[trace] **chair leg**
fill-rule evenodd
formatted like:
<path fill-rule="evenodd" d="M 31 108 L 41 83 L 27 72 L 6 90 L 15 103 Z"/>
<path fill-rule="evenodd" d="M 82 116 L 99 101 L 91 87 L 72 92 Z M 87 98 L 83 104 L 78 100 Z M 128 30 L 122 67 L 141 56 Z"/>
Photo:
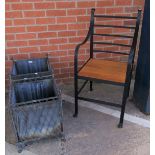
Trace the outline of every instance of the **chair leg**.
<path fill-rule="evenodd" d="M 94 90 L 93 89 L 93 83 L 94 82 L 90 81 L 90 91 Z"/>
<path fill-rule="evenodd" d="M 75 112 L 73 116 L 73 117 L 77 117 L 78 115 L 78 81 L 77 77 L 75 77 L 74 81 L 74 85 L 75 93 L 74 91 L 75 95 L 74 93 L 75 97 Z"/>
<path fill-rule="evenodd" d="M 129 97 L 129 95 L 130 91 L 131 79 L 128 85 L 128 89 L 127 92 L 128 90 L 127 97 Z"/>
<path fill-rule="evenodd" d="M 124 112 L 125 113 L 126 102 L 128 97 L 128 93 L 129 89 L 128 91 L 129 87 L 127 86 L 125 86 L 123 94 L 122 105 L 121 111 L 119 125 L 118 123 L 118 128 L 123 128 Z"/>

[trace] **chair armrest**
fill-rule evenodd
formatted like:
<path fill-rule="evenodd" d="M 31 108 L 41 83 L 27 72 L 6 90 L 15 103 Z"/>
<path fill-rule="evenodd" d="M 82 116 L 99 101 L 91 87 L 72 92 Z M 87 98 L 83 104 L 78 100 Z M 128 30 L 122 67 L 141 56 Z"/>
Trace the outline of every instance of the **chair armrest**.
<path fill-rule="evenodd" d="M 77 73 L 78 67 L 78 52 L 80 47 L 88 41 L 91 35 L 91 29 L 90 27 L 86 37 L 83 42 L 82 42 L 76 46 L 74 56 L 74 72 Z"/>

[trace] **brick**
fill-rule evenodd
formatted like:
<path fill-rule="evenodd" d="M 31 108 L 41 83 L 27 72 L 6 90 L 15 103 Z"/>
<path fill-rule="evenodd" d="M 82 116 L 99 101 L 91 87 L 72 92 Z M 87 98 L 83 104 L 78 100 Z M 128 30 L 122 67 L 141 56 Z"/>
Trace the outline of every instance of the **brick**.
<path fill-rule="evenodd" d="M 94 56 L 96 56 L 96 58 L 104 58 L 111 57 L 111 53 L 98 53 Z"/>
<path fill-rule="evenodd" d="M 61 69 L 61 73 L 67 73 L 74 72 L 74 69 L 69 67 L 70 68 L 63 68 Z M 63 57 L 62 56 L 62 58 L 63 58 Z M 64 56 L 64 58 L 65 58 L 65 57 Z"/>
<path fill-rule="evenodd" d="M 77 32 L 77 36 L 86 36 L 88 32 L 88 30 L 80 30 Z"/>
<path fill-rule="evenodd" d="M 12 65 L 12 61 L 6 61 L 5 64 L 8 68 L 11 68 Z"/>
<path fill-rule="evenodd" d="M 53 25 L 49 25 L 48 28 L 49 31 L 54 31 L 63 30 L 67 30 L 67 25 L 63 24 L 64 25 L 59 24 L 61 25 L 56 24 L 58 25 L 55 24 Z"/>
<path fill-rule="evenodd" d="M 44 17 L 45 15 L 45 11 L 25 11 L 24 13 L 24 17 Z"/>
<path fill-rule="evenodd" d="M 53 52 L 53 51 L 49 53 L 49 56 L 53 57 L 66 56 L 67 56 L 67 52 L 65 51 L 61 51 Z"/>
<path fill-rule="evenodd" d="M 60 62 L 59 59 L 59 57 L 49 57 L 49 61 L 53 63 L 56 62 Z"/>
<path fill-rule="evenodd" d="M 51 44 L 60 44 L 67 43 L 67 38 L 59 38 L 57 39 L 53 38 L 55 39 L 50 39 L 49 42 Z"/>
<path fill-rule="evenodd" d="M 91 1 L 89 2 L 78 2 L 77 5 L 78 8 L 84 8 L 95 7 L 95 2 Z"/>
<path fill-rule="evenodd" d="M 56 74 L 60 74 L 60 69 L 58 68 L 54 68 L 54 72 L 55 76 Z M 56 82 L 61 81 L 60 79 L 58 79 L 60 80 L 56 79 Z"/>
<path fill-rule="evenodd" d="M 48 44 L 48 40 L 29 40 L 29 44 L 30 46 L 37 45 L 47 45 Z"/>
<path fill-rule="evenodd" d="M 128 51 L 128 53 L 130 49 L 129 48 L 129 47 L 120 47 L 120 51 Z"/>
<path fill-rule="evenodd" d="M 11 26 L 12 24 L 12 20 L 5 20 L 5 26 Z"/>
<path fill-rule="evenodd" d="M 28 32 L 37 32 L 46 31 L 47 29 L 47 27 L 45 26 L 28 26 L 27 29 Z"/>
<path fill-rule="evenodd" d="M 125 44 L 129 44 L 129 40 L 127 39 L 128 40 L 121 39 L 119 40 L 115 40 L 112 42 L 116 43 Z"/>
<path fill-rule="evenodd" d="M 90 16 L 78 16 L 77 18 L 77 22 L 90 22 Z"/>
<path fill-rule="evenodd" d="M 40 51 L 47 51 L 58 50 L 58 46 L 56 45 L 52 45 L 48 46 L 42 46 L 40 47 Z"/>
<path fill-rule="evenodd" d="M 119 49 L 119 47 L 117 46 L 113 46 L 109 47 L 105 47 L 104 50 L 114 51 L 118 51 Z"/>
<path fill-rule="evenodd" d="M 8 41 L 7 44 L 8 47 L 14 47 L 27 46 L 27 41 Z"/>
<path fill-rule="evenodd" d="M 25 32 L 25 27 L 6 27 L 5 30 L 6 33 L 16 33 Z"/>
<path fill-rule="evenodd" d="M 34 33 L 26 33 L 22 34 L 16 34 L 16 39 L 19 40 L 33 39 L 36 38 L 36 34 Z"/>
<path fill-rule="evenodd" d="M 53 17 L 58 16 L 66 16 L 66 10 L 47 10 L 46 13 L 47 16 L 55 16 Z"/>
<path fill-rule="evenodd" d="M 100 34 L 105 33 L 105 34 L 110 33 L 112 33 L 112 29 L 110 28 L 103 28 L 101 29 L 96 29 L 96 31 L 95 32 Z"/>
<path fill-rule="evenodd" d="M 57 23 L 72 23 L 76 22 L 76 17 L 58 17 L 57 19 Z"/>
<path fill-rule="evenodd" d="M 68 24 L 68 28 L 69 30 L 73 30 L 86 29 L 86 24 Z"/>
<path fill-rule="evenodd" d="M 123 7 L 118 7 L 120 8 L 106 8 L 106 13 L 109 14 L 117 13 L 121 13 L 125 10 L 124 9 Z"/>
<path fill-rule="evenodd" d="M 7 42 L 7 40 L 14 40 L 15 39 L 15 35 L 13 34 L 6 34 L 5 38 Z"/>
<path fill-rule="evenodd" d="M 68 63 L 66 62 L 62 62 L 64 63 L 55 63 L 53 64 L 53 68 L 61 68 L 68 67 Z"/>
<path fill-rule="evenodd" d="M 122 28 L 116 29 L 117 28 L 113 29 L 113 33 L 130 33 L 130 29 L 124 29 Z"/>
<path fill-rule="evenodd" d="M 10 59 L 12 59 L 12 57 L 17 60 L 20 59 L 28 59 L 29 58 L 28 54 L 18 54 L 10 56 Z"/>
<path fill-rule="evenodd" d="M 57 35 L 57 33 L 55 32 L 45 32 L 43 33 L 39 33 L 38 36 L 40 38 L 47 38 L 56 37 Z"/>
<path fill-rule="evenodd" d="M 68 2 L 62 1 L 64 2 L 56 2 L 56 8 L 75 8 L 75 2 Z"/>
<path fill-rule="evenodd" d="M 68 9 L 67 11 L 67 15 L 72 15 L 70 16 L 77 15 L 85 15 L 86 13 L 86 9 Z"/>
<path fill-rule="evenodd" d="M 125 12 L 129 13 L 132 12 L 137 12 L 138 11 L 138 7 L 125 7 Z"/>
<path fill-rule="evenodd" d="M 75 46 L 75 44 L 63 44 L 65 45 L 60 45 L 59 48 L 61 50 L 65 50 L 68 49 L 66 50 L 71 49 L 75 49 L 76 44 Z"/>
<path fill-rule="evenodd" d="M 144 0 L 134 0 L 134 1 L 133 5 L 137 5 L 142 6 L 144 5 Z"/>
<path fill-rule="evenodd" d="M 105 21 L 105 24 L 110 25 L 123 25 L 123 20 L 116 20 L 112 21 Z"/>
<path fill-rule="evenodd" d="M 134 20 L 126 20 L 128 21 L 124 21 L 124 25 L 134 25 L 135 27 L 136 21 Z"/>
<path fill-rule="evenodd" d="M 10 12 L 5 12 L 5 17 L 8 18 L 22 18 L 22 12 L 20 11 L 12 11 Z"/>
<path fill-rule="evenodd" d="M 5 4 L 5 8 L 6 12 L 8 10 L 10 10 L 10 4 Z"/>
<path fill-rule="evenodd" d="M 38 53 L 30 53 L 30 58 L 42 58 L 47 56 L 47 53 L 40 53 L 36 52 Z"/>
<path fill-rule="evenodd" d="M 21 3 L 19 4 L 12 4 L 11 6 L 13 10 L 31 10 L 33 7 L 32 3 Z"/>
<path fill-rule="evenodd" d="M 105 14 L 106 10 L 106 9 L 102 7 L 103 8 L 96 8 L 95 13 L 96 14 Z"/>
<path fill-rule="evenodd" d="M 76 32 L 74 31 L 61 31 L 63 32 L 58 32 L 58 37 L 63 37 L 76 36 Z"/>
<path fill-rule="evenodd" d="M 117 5 L 131 5 L 132 4 L 132 0 L 124 0 L 126 1 L 122 0 L 124 1 L 120 0 L 116 0 L 115 3 Z"/>
<path fill-rule="evenodd" d="M 68 61 L 73 61 L 74 57 L 75 56 L 68 56 L 64 57 L 60 57 L 60 62 L 66 62 L 64 61 L 70 62 Z"/>
<path fill-rule="evenodd" d="M 55 22 L 55 18 L 40 18 L 36 19 L 36 24 L 54 24 Z"/>
<path fill-rule="evenodd" d="M 69 38 L 69 42 L 71 43 L 75 43 L 82 42 L 83 41 L 85 37 L 72 37 L 74 38 Z"/>
<path fill-rule="evenodd" d="M 35 9 L 54 9 L 55 7 L 55 3 L 53 2 L 45 2 L 41 3 L 35 3 L 34 5 Z"/>
<path fill-rule="evenodd" d="M 38 48 L 36 47 L 26 47 L 22 48 L 19 48 L 19 52 L 23 53 L 27 53 L 38 52 Z"/>
<path fill-rule="evenodd" d="M 6 54 L 17 54 L 18 53 L 18 49 L 16 48 L 9 48 L 7 49 L 6 50 Z"/>
<path fill-rule="evenodd" d="M 12 2 L 12 3 L 16 2 L 20 2 L 20 0 L 5 0 L 6 4 L 8 2 Z"/>
<path fill-rule="evenodd" d="M 97 1 L 97 7 L 105 7 L 110 6 L 110 7 L 114 5 L 114 0 L 106 0 L 102 1 Z"/>
<path fill-rule="evenodd" d="M 33 19 L 14 19 L 14 25 L 30 25 L 35 24 L 35 20 Z"/>
<path fill-rule="evenodd" d="M 44 0 L 22 0 L 22 2 L 42 2 Z"/>
<path fill-rule="evenodd" d="M 62 73 L 64 74 L 62 74 L 57 75 L 56 73 L 55 77 L 58 78 L 56 77 L 63 78 L 67 78 L 69 75 L 69 73 Z"/>
<path fill-rule="evenodd" d="M 25 32 L 25 27 L 6 27 L 5 30 L 6 33 L 20 33 L 23 32 L 21 33 Z"/>

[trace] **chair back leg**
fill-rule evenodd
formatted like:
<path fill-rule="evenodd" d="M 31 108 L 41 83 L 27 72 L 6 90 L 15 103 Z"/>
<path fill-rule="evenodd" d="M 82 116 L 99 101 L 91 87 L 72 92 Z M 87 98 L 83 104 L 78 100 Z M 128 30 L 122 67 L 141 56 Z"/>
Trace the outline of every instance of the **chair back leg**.
<path fill-rule="evenodd" d="M 90 91 L 94 90 L 93 89 L 93 81 L 90 81 Z"/>

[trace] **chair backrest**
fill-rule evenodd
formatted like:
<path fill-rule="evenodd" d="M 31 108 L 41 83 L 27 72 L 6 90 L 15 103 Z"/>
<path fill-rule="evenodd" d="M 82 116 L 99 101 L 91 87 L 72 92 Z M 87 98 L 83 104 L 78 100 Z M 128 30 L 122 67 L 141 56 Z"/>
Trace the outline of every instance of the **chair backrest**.
<path fill-rule="evenodd" d="M 112 53 L 116 54 L 129 55 L 129 59 L 128 60 L 132 63 L 134 62 L 134 58 L 136 49 L 138 34 L 140 22 L 141 16 L 141 10 L 138 10 L 137 16 L 136 17 L 126 16 L 121 16 L 103 15 L 99 15 L 95 14 L 95 10 L 94 7 L 91 11 L 91 16 L 89 33 L 91 34 L 90 41 L 90 57 L 93 58 L 93 53 L 101 52 Z M 97 19 L 103 19 L 103 21 L 106 21 L 108 19 L 116 20 L 118 19 L 131 20 L 135 20 L 135 25 L 133 26 L 116 25 L 102 24 L 96 24 L 95 21 Z M 101 33 L 97 33 L 95 32 L 95 28 L 105 28 L 120 29 L 127 29 L 134 30 L 134 35 L 126 35 L 114 33 L 109 34 Z M 131 40 L 132 38 L 131 44 L 116 43 L 104 41 L 101 42 L 97 41 L 94 40 L 94 36 L 100 36 L 122 38 L 126 38 Z M 107 45 L 120 46 L 124 47 L 128 47 L 129 48 L 129 52 L 124 52 L 105 50 L 99 50 L 95 49 L 94 45 L 103 45 L 101 44 Z"/>

